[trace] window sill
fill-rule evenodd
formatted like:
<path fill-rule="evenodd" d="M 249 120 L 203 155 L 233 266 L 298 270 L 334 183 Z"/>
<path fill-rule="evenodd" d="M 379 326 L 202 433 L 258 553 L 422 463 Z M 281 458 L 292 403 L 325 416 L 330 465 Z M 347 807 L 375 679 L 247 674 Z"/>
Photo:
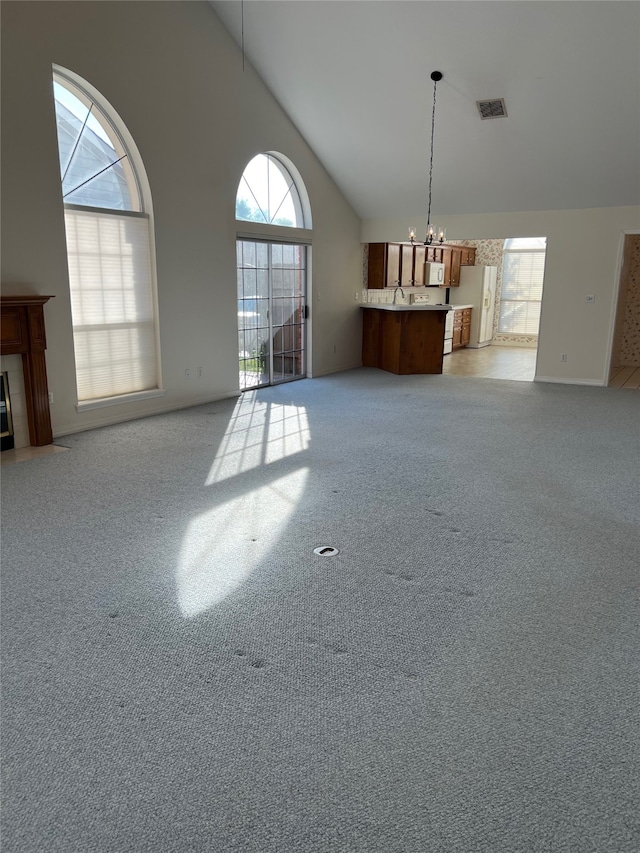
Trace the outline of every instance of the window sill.
<path fill-rule="evenodd" d="M 148 399 L 160 397 L 164 397 L 167 392 L 163 389 L 153 389 L 151 390 L 138 392 L 130 394 L 92 400 L 78 403 L 76 407 L 78 414 L 96 409 L 123 404 L 142 401 Z"/>

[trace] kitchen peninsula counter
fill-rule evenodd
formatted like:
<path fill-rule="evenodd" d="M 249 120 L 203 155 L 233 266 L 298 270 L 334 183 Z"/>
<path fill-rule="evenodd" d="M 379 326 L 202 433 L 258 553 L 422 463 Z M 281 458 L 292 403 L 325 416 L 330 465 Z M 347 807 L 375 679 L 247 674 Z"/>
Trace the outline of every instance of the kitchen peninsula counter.
<path fill-rule="evenodd" d="M 442 374 L 445 316 L 451 309 L 451 305 L 364 303 L 362 356 L 363 366 L 380 368 L 399 375 L 420 374 Z"/>
<path fill-rule="evenodd" d="M 420 312 L 427 311 L 445 311 L 453 310 L 454 306 L 447 304 L 431 304 L 421 303 L 407 304 L 399 303 L 395 304 L 389 303 L 366 303 L 361 306 L 365 309 L 373 309 L 387 311 L 416 311 Z"/>

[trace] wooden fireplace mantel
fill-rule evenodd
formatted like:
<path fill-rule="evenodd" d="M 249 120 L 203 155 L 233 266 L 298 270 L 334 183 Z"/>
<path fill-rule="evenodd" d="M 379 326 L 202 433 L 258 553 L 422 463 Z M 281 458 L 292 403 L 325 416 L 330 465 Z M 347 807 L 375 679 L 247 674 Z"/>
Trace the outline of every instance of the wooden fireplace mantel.
<path fill-rule="evenodd" d="M 41 446 L 51 444 L 53 440 L 51 422 L 45 357 L 46 341 L 43 305 L 52 297 L 38 294 L 0 296 L 0 351 L 1 355 L 22 354 L 26 405 L 31 446 Z"/>

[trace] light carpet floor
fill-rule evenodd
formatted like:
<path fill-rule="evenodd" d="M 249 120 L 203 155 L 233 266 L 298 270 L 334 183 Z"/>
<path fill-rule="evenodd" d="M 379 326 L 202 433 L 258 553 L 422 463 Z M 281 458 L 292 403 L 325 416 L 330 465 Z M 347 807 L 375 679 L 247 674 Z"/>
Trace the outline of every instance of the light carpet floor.
<path fill-rule="evenodd" d="M 239 398 L 62 438 L 69 451 L 2 468 L 2 853 L 186 853 L 192 851 L 278 853 L 638 853 L 638 733 L 639 397 L 612 389 L 448 377 L 402 377 L 365 369 L 248 393 Z M 340 549 L 337 557 L 316 556 L 312 549 L 326 544 Z"/>

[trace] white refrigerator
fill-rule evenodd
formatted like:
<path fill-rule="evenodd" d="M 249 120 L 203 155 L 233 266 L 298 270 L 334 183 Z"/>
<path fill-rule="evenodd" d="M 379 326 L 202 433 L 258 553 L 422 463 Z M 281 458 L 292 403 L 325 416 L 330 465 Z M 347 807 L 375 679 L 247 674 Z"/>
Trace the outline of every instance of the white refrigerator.
<path fill-rule="evenodd" d="M 455 302 L 461 305 L 472 305 L 469 347 L 477 348 L 489 345 L 493 337 L 493 324 L 496 292 L 497 266 L 462 266 L 460 274 L 460 285 L 455 291 Z"/>

